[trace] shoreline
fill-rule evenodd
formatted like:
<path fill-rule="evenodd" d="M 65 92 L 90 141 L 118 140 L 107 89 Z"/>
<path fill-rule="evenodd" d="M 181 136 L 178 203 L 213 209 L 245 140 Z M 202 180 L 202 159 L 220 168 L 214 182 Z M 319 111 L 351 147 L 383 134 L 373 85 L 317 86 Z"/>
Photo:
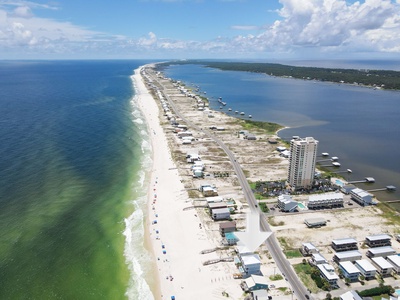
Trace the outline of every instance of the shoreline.
<path fill-rule="evenodd" d="M 215 265 L 211 268 L 203 265 L 204 261 L 215 258 L 215 253 L 200 255 L 200 251 L 216 247 L 206 229 L 202 219 L 195 210 L 183 211 L 191 204 L 180 175 L 171 155 L 171 149 L 168 143 L 167 137 L 161 124 L 159 107 L 147 88 L 140 73 L 143 66 L 135 70 L 134 79 L 138 97 L 138 106 L 145 118 L 149 133 L 153 151 L 153 164 L 149 181 L 147 213 L 145 217 L 145 240 L 146 248 L 149 247 L 155 262 L 157 276 L 150 286 L 152 292 L 155 299 L 171 299 L 172 295 L 180 299 L 190 299 L 195 295 L 200 298 L 209 299 L 215 293 L 220 294 L 221 286 L 232 294 L 239 298 L 242 291 L 229 273 L 231 272 L 226 265 Z"/>

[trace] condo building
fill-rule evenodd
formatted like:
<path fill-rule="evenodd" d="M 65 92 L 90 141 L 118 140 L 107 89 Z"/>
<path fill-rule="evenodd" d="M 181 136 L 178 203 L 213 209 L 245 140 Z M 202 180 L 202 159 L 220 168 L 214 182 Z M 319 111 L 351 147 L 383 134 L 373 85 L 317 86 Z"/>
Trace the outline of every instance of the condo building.
<path fill-rule="evenodd" d="M 290 146 L 290 157 L 288 173 L 288 182 L 291 187 L 296 190 L 306 188 L 310 188 L 312 185 L 314 180 L 315 168 L 317 152 L 318 141 L 311 137 L 302 138 L 298 137 L 294 137 L 291 141 Z"/>

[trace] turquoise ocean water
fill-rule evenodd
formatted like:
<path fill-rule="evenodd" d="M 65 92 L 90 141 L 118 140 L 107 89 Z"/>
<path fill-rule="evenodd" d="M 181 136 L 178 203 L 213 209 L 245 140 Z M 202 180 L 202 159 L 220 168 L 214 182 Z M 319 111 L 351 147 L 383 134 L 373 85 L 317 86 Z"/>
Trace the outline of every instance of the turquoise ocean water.
<path fill-rule="evenodd" d="M 153 299 L 148 284 L 144 278 L 150 274 L 152 263 L 143 245 L 143 220 L 146 195 L 146 175 L 144 171 L 151 163 L 146 128 L 141 115 L 135 106 L 135 91 L 130 77 L 138 66 L 146 63 L 142 61 L 0 61 L 0 256 L 0 299 Z"/>

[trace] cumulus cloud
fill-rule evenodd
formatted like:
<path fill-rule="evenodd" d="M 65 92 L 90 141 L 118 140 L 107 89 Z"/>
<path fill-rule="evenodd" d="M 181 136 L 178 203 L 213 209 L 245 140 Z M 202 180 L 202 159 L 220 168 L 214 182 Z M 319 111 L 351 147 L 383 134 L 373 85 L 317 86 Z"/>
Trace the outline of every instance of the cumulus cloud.
<path fill-rule="evenodd" d="M 258 37 L 264 42 L 266 47 L 318 47 L 324 49 L 343 47 L 343 49 L 350 47 L 354 47 L 361 42 L 365 46 L 375 46 L 382 50 L 389 50 L 390 47 L 386 47 L 385 43 L 388 39 L 399 44 L 400 42 L 400 29 L 399 6 L 389 0 L 367 0 L 363 3 L 357 2 L 350 4 L 343 0 L 305 0 L 301 1 L 293 0 L 279 0 L 283 6 L 278 12 L 282 19 L 274 22 L 271 27 Z"/>
<path fill-rule="evenodd" d="M 260 27 L 240 25 L 232 25 L 231 30 L 252 31 L 258 30 L 258 34 L 239 35 L 234 37 L 220 37 L 207 41 L 182 40 L 165 37 L 158 37 L 155 32 L 150 32 L 145 36 L 135 39 L 120 35 L 109 35 L 84 28 L 68 22 L 62 22 L 50 19 L 40 18 L 34 15 L 35 9 L 59 9 L 55 7 L 26 1 L 4 2 L 0 1 L 0 42 L 3 49 L 18 49 L 22 51 L 33 51 L 47 53 L 117 53 L 129 53 L 133 56 L 138 53 L 152 53 L 156 55 L 173 57 L 175 53 L 186 53 L 188 57 L 193 54 L 210 57 L 215 54 L 230 56 L 278 52 L 285 53 L 304 51 L 313 51 L 323 53 L 332 52 L 400 52 L 400 0 L 367 0 L 350 3 L 343 0 L 278 0 L 282 7 L 275 11 L 277 17 L 275 21 Z"/>

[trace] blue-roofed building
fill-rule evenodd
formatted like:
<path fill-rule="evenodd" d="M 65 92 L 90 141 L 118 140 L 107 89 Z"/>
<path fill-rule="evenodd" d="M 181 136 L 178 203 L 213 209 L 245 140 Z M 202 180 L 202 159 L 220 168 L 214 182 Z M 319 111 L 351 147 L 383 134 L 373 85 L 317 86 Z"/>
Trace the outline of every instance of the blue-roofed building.
<path fill-rule="evenodd" d="M 226 245 L 236 245 L 238 241 L 238 239 L 233 232 L 227 232 L 229 233 L 225 233 L 225 236 L 223 240 L 223 244 Z"/>

